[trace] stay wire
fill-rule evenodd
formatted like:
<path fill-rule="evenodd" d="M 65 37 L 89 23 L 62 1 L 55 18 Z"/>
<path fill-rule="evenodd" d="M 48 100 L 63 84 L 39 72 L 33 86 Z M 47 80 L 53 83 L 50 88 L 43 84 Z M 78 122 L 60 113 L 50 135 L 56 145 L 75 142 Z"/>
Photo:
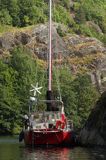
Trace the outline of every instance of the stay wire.
<path fill-rule="evenodd" d="M 62 98 L 61 91 L 59 78 L 60 74 L 58 64 L 59 66 L 58 62 L 59 63 L 57 59 L 57 61 L 56 64 L 57 62 L 56 67 L 53 67 L 56 79 L 57 87 L 60 101 L 62 101 Z M 56 51 L 55 55 L 56 53 L 56 57 L 54 58 L 58 59 L 59 55 L 58 44 L 57 36 L 58 38 L 57 34 L 58 35 L 56 30 L 56 34 L 55 32 L 54 37 L 55 35 L 54 39 L 56 48 L 55 53 Z M 56 9 L 54 0 L 53 1 L 53 11 L 54 13 Z M 56 22 L 56 16 L 54 16 L 54 22 Z M 60 67 L 61 69 L 61 66 Z M 56 69 L 55 70 L 55 68 L 56 68 Z"/>

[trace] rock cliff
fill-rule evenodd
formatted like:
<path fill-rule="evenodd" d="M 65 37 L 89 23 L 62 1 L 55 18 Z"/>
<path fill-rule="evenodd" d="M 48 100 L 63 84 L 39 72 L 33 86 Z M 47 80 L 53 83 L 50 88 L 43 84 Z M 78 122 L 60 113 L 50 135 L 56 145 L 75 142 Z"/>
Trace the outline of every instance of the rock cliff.
<path fill-rule="evenodd" d="M 61 27 L 61 32 L 65 32 L 65 36 L 61 37 L 59 35 L 57 31 L 58 31 L 59 24 L 54 24 L 55 27 L 52 28 L 52 50 L 55 52 L 52 54 L 56 55 L 57 53 L 62 54 L 62 63 L 67 63 L 70 67 L 71 71 L 73 74 L 82 73 L 88 73 L 91 77 L 92 83 L 96 85 L 99 91 L 101 92 L 105 91 L 106 87 L 106 49 L 102 42 L 101 42 L 95 38 L 81 36 L 73 34 L 70 34 L 66 32 L 67 29 L 62 26 Z M 6 33 L 0 37 L 0 57 L 5 57 L 10 55 L 11 50 L 15 47 L 19 45 L 22 45 L 26 47 L 35 55 L 39 58 L 43 59 L 43 60 L 47 59 L 48 47 L 48 29 L 47 24 L 42 24 L 36 26 L 31 29 L 22 31 Z"/>
<path fill-rule="evenodd" d="M 84 145 L 100 145 L 104 146 L 105 145 L 106 147 L 106 90 L 101 96 L 97 103 L 95 107 L 92 111 L 83 129 L 81 130 L 80 135 L 80 142 Z"/>

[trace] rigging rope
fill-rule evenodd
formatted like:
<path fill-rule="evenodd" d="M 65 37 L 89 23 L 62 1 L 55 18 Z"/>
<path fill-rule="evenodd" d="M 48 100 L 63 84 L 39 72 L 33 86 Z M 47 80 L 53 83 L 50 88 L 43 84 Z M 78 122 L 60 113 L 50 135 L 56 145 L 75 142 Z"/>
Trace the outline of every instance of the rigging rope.
<path fill-rule="evenodd" d="M 45 80 L 46 74 L 47 76 L 45 69 L 43 69 L 43 68 L 39 70 L 38 63 L 36 60 L 36 77 L 35 82 L 37 83 L 38 81 L 39 85 L 39 86 L 43 87 L 42 88 L 41 94 L 42 92 L 43 94 L 40 95 L 39 93 L 38 97 L 43 95 L 44 93 L 43 92 L 45 91 L 45 87 L 46 85 Z M 41 71 L 40 75 L 39 76 L 39 71 Z M 45 66 L 44 65 L 44 67 L 45 67 Z"/>
<path fill-rule="evenodd" d="M 54 40 L 55 44 L 54 44 L 56 49 L 53 51 L 57 52 L 55 53 L 56 55 L 55 59 L 56 57 L 57 61 L 56 67 L 53 66 L 54 71 L 56 79 L 57 87 L 59 96 L 59 100 L 62 101 L 61 89 L 60 84 L 59 78 L 60 74 L 58 64 L 59 66 L 58 61 L 58 59 L 60 55 L 59 54 L 58 45 L 58 41 L 57 36 L 58 38 L 57 29 L 56 32 L 54 34 Z M 54 0 L 53 1 L 53 11 L 54 13 L 56 9 Z M 56 22 L 56 16 L 54 16 L 54 22 Z M 55 29 L 54 30 L 55 32 Z M 61 69 L 61 66 L 60 67 Z M 56 69 L 55 70 L 55 68 L 56 68 Z"/>

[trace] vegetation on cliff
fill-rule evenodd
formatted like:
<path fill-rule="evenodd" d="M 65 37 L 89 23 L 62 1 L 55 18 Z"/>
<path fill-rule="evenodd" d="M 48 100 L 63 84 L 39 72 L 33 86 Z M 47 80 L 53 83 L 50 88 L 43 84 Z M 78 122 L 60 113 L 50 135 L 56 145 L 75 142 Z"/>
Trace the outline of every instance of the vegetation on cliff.
<path fill-rule="evenodd" d="M 93 0 L 95 1 L 89 0 L 60 0 L 54 0 L 53 3 L 53 19 L 55 22 L 62 23 L 68 26 L 69 27 L 68 31 L 70 32 L 88 36 L 95 37 L 106 43 L 106 1 L 102 0 Z M 48 19 L 48 1 L 46 0 L 0 0 L 0 31 L 4 30 L 4 25 L 23 27 L 30 25 L 34 25 L 40 23 L 44 23 L 49 20 Z"/>
<path fill-rule="evenodd" d="M 26 113 L 28 113 L 28 106 L 30 94 L 29 89 L 30 91 L 30 85 L 36 83 L 39 79 L 39 85 L 43 86 L 41 97 L 42 99 L 45 98 L 46 86 L 47 82 L 46 77 L 46 66 L 45 62 L 40 60 L 33 57 L 31 53 L 23 47 L 22 46 L 20 47 L 16 47 L 11 53 L 10 57 L 6 58 L 0 59 L 0 110 L 0 133 L 11 133 L 18 132 L 19 128 L 19 127 L 22 123 L 22 116 Z M 59 69 L 59 75 L 61 92 L 62 98 L 65 104 L 65 110 L 69 119 L 72 119 L 76 128 L 82 127 L 82 126 L 85 122 L 98 96 L 96 89 L 92 87 L 89 77 L 86 75 L 78 75 L 77 77 L 73 77 L 71 74 L 70 70 L 64 67 Z M 54 73 L 53 80 L 54 78 L 54 83 L 53 87 L 54 93 L 58 96 L 57 92 L 58 94 L 57 82 L 55 74 Z M 57 69 L 54 68 L 54 69 L 57 73 Z"/>

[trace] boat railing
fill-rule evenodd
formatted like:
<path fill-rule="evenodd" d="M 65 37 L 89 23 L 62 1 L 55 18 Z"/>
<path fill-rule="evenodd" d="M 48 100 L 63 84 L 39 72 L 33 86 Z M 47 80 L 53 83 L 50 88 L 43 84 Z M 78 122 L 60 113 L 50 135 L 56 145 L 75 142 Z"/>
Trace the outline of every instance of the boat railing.
<path fill-rule="evenodd" d="M 67 128 L 73 130 L 74 128 L 73 121 L 72 120 L 68 120 L 67 123 Z"/>
<path fill-rule="evenodd" d="M 61 105 L 63 105 L 63 101 L 59 100 L 38 100 L 38 102 L 49 102 L 47 103 L 54 102 L 60 102 Z"/>
<path fill-rule="evenodd" d="M 42 103 L 47 105 L 48 104 L 53 104 L 53 107 L 54 105 L 57 109 L 61 110 L 60 109 L 64 106 L 63 101 L 59 100 L 38 100 L 37 103 L 38 104 Z"/>
<path fill-rule="evenodd" d="M 46 123 L 47 122 L 52 123 L 57 122 L 55 121 L 61 118 L 61 114 L 60 111 L 54 111 L 56 112 L 52 111 L 54 112 L 50 111 L 46 111 L 44 112 L 35 112 L 31 114 L 30 118 L 29 118 L 31 122 L 35 122 L 36 124 L 39 123 L 44 123 L 42 122 Z"/>
<path fill-rule="evenodd" d="M 51 106 L 51 111 L 61 111 L 61 110 L 64 105 L 63 106 L 63 101 L 59 100 L 37 100 L 36 103 L 31 103 L 31 105 L 29 105 L 29 117 L 31 113 L 32 115 L 32 112 L 43 112 L 47 111 L 49 114 L 49 110 L 47 110 L 47 105 L 50 104 L 51 104 L 52 108 Z"/>

